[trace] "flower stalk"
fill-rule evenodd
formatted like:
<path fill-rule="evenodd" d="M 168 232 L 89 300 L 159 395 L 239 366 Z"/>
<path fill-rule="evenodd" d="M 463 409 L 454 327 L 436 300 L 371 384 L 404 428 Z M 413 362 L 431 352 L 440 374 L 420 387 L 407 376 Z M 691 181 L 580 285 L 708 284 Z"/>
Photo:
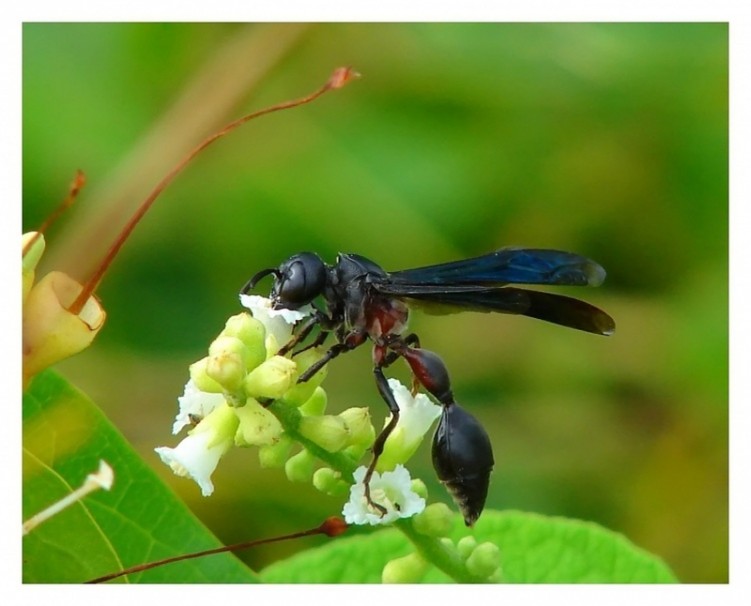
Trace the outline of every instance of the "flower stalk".
<path fill-rule="evenodd" d="M 460 583 L 485 583 L 489 580 L 486 577 L 471 573 L 455 548 L 449 546 L 440 539 L 422 534 L 416 530 L 412 519 L 402 519 L 395 522 L 395 526 L 411 541 L 421 556 L 446 574 L 454 580 Z"/>
<path fill-rule="evenodd" d="M 82 499 L 89 494 L 99 489 L 110 490 L 114 480 L 114 473 L 112 469 L 106 462 L 102 460 L 98 469 L 95 473 L 88 475 L 82 486 L 70 493 L 65 497 L 32 517 L 23 523 L 22 531 L 24 536 L 44 522 L 74 503 Z"/>

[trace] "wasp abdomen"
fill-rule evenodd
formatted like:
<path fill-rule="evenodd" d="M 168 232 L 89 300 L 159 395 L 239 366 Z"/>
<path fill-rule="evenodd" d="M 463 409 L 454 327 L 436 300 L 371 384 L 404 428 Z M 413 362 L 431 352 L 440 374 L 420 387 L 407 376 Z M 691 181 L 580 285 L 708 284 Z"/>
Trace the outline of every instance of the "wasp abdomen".
<path fill-rule="evenodd" d="M 433 465 L 438 477 L 445 485 L 462 513 L 466 526 L 472 526 L 483 510 L 488 490 L 490 476 L 494 463 L 492 449 L 489 438 L 483 427 L 473 416 L 455 403 L 444 407 L 439 424 L 433 439 L 432 453 Z"/>

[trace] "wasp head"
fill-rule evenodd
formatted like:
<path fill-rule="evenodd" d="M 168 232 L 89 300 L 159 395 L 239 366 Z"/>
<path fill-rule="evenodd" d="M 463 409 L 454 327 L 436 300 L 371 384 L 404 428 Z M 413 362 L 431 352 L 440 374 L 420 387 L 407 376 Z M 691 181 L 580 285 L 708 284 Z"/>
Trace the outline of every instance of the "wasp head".
<path fill-rule="evenodd" d="M 303 252 L 294 255 L 285 261 L 277 268 L 270 268 L 262 270 L 251 278 L 242 290 L 242 294 L 247 294 L 264 276 L 274 274 L 274 281 L 270 294 L 270 298 L 275 309 L 297 309 L 312 302 L 315 298 L 323 293 L 327 279 L 327 271 L 324 262 L 314 253 Z"/>

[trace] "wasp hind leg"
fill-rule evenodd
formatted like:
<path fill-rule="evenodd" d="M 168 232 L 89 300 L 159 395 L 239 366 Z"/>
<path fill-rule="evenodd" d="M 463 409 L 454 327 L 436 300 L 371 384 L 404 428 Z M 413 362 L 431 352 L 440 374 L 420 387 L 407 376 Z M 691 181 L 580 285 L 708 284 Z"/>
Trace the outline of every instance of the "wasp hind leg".
<path fill-rule="evenodd" d="M 370 486 L 370 482 L 379 458 L 383 451 L 385 443 L 388 438 L 398 423 L 400 411 L 399 406 L 384 374 L 382 364 L 376 364 L 373 370 L 377 388 L 381 396 L 388 406 L 391 413 L 391 418 L 380 434 L 376 437 L 372 449 L 373 457 L 363 480 L 364 488 L 364 492 L 368 505 L 379 511 L 382 518 L 387 513 L 387 509 L 381 505 L 373 501 L 371 497 Z"/>

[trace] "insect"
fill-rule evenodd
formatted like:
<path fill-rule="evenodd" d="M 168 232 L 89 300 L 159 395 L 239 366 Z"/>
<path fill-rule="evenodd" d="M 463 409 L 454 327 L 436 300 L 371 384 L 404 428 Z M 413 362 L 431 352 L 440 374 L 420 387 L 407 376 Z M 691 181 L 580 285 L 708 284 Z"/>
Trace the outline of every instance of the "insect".
<path fill-rule="evenodd" d="M 305 341 L 316 325 L 320 331 L 313 340 L 292 354 L 322 345 L 333 332 L 336 342 L 298 378 L 304 383 L 333 358 L 358 347 L 369 340 L 373 343 L 373 371 L 377 389 L 391 411 L 391 419 L 374 441 L 373 457 L 364 479 L 366 497 L 369 504 L 383 514 L 387 510 L 370 499 L 369 482 L 386 440 L 399 421 L 399 407 L 382 371 L 398 359 L 403 358 L 411 368 L 416 383 L 422 385 L 444 408 L 432 443 L 432 459 L 438 478 L 445 484 L 461 511 L 467 526 L 473 525 L 484 507 L 494 460 L 489 438 L 481 424 L 455 401 L 446 367 L 438 355 L 422 348 L 416 334 L 404 335 L 411 307 L 421 307 L 434 312 L 472 311 L 517 314 L 600 335 L 611 335 L 615 329 L 615 321 L 603 311 L 585 302 L 565 296 L 515 287 L 509 284 L 597 286 L 605 279 L 605 270 L 595 262 L 579 255 L 555 250 L 506 247 L 478 257 L 389 273 L 372 261 L 360 255 L 339 253 L 334 264 L 326 264 L 316 253 L 304 252 L 293 255 L 278 267 L 265 269 L 255 274 L 242 289 L 243 294 L 250 292 L 263 277 L 273 274 L 274 280 L 270 296 L 275 309 L 296 309 L 311 303 L 314 310 L 279 353 L 283 355 Z"/>

